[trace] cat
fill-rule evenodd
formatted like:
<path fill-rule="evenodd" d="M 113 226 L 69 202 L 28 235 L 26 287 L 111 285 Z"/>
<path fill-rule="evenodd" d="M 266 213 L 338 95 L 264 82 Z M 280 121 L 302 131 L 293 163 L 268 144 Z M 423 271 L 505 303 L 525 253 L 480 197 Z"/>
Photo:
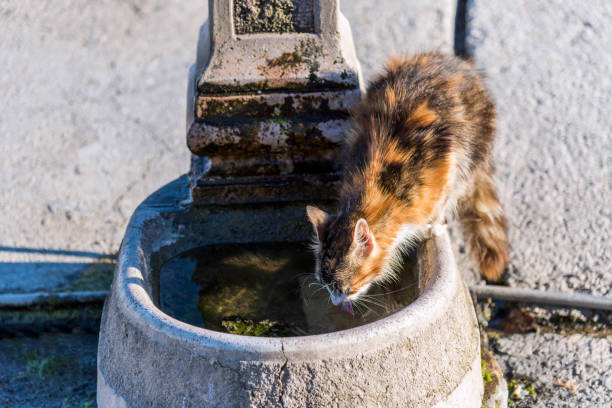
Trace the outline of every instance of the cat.
<path fill-rule="evenodd" d="M 351 131 L 348 136 L 340 159 L 344 174 L 339 192 L 337 212 L 329 214 L 314 206 L 307 206 L 306 213 L 315 230 L 314 247 L 316 262 L 315 278 L 328 288 L 333 305 L 350 303 L 366 292 L 371 284 L 395 278 L 399 250 L 423 238 L 428 229 L 445 223 L 446 217 L 457 215 L 467 236 L 473 256 L 478 260 L 481 274 L 492 282 L 500 277 L 508 260 L 509 244 L 507 234 L 507 221 L 492 179 L 493 173 L 492 147 L 495 131 L 495 105 L 479 74 L 468 61 L 438 53 L 425 53 L 411 57 L 395 57 L 388 62 L 383 73 L 371 83 L 365 97 L 354 110 Z"/>

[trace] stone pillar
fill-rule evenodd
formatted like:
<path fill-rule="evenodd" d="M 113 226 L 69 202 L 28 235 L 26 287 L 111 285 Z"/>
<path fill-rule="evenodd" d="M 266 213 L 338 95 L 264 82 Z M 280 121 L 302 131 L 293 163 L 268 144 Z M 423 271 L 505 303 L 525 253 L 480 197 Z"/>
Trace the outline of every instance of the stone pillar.
<path fill-rule="evenodd" d="M 349 24 L 339 10 L 338 0 L 209 0 L 209 21 L 201 31 L 198 49 L 198 60 L 192 74 L 188 104 L 188 120 L 187 143 L 192 152 L 191 185 L 194 204 L 220 204 L 329 199 L 340 176 L 337 160 L 339 145 L 346 136 L 350 109 L 359 101 L 361 94 L 361 77 Z"/>

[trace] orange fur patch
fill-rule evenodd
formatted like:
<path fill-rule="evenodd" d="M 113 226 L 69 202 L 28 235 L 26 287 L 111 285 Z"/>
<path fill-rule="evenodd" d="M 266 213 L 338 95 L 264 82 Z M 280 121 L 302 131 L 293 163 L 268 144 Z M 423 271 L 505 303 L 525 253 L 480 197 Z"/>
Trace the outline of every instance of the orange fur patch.
<path fill-rule="evenodd" d="M 418 65 L 425 65 L 433 60 L 433 54 L 421 54 L 414 57 L 405 56 L 394 56 L 390 58 L 385 66 L 388 71 L 395 71 L 399 69 L 403 65 L 407 63 Z"/>
<path fill-rule="evenodd" d="M 420 54 L 413 59 L 414 63 L 418 65 L 425 65 L 433 60 L 433 55 L 431 54 Z"/>
<path fill-rule="evenodd" d="M 363 216 L 368 222 L 373 233 L 380 251 L 375 257 L 368 258 L 352 277 L 349 283 L 353 293 L 377 278 L 382 269 L 385 257 L 402 224 L 406 223 L 423 224 L 427 222 L 444 196 L 449 179 L 451 164 L 450 160 L 439 160 L 435 166 L 424 169 L 421 175 L 423 184 L 419 189 L 413 205 L 409 207 L 402 201 L 391 195 L 383 193 L 373 181 L 376 178 L 364 173 L 360 175 L 363 184 L 366 204 Z M 382 161 L 374 160 L 366 172 L 375 172 L 380 170 Z M 396 153 L 386 153 L 396 159 L 403 153 L 396 149 L 391 149 Z"/>
<path fill-rule="evenodd" d="M 428 100 L 421 103 L 412 113 L 408 119 L 407 118 L 406 125 L 411 129 L 424 128 L 430 125 L 434 122 L 439 119 L 438 114 L 433 110 L 429 108 L 428 104 Z"/>
<path fill-rule="evenodd" d="M 419 189 L 413 204 L 408 210 L 406 214 L 407 222 L 418 224 L 422 224 L 426 223 L 443 197 L 449 180 L 450 164 L 450 160 L 439 160 L 435 166 L 426 168 L 422 171 L 421 176 L 423 184 Z"/>
<path fill-rule="evenodd" d="M 365 262 L 352 277 L 349 283 L 351 290 L 351 294 L 358 292 L 361 288 L 376 279 L 382 268 L 381 267 L 384 261 L 385 251 L 380 251 L 377 256 L 369 258 Z"/>
<path fill-rule="evenodd" d="M 386 104 L 389 109 L 393 109 L 396 105 L 397 99 L 395 91 L 392 87 L 388 86 L 387 86 L 384 93 L 385 102 Z"/>
<path fill-rule="evenodd" d="M 405 162 L 410 159 L 411 156 L 414 152 L 414 148 L 410 150 L 405 150 L 399 146 L 397 140 L 392 140 L 388 142 L 388 145 L 381 157 L 379 158 L 381 163 L 388 163 Z"/>
<path fill-rule="evenodd" d="M 388 71 L 394 71 L 398 69 L 406 62 L 410 61 L 410 58 L 406 56 L 392 56 L 388 61 L 385 66 Z"/>
<path fill-rule="evenodd" d="M 447 80 L 445 87 L 446 90 L 455 90 L 459 89 L 460 85 L 465 82 L 465 77 L 461 74 L 456 74 L 454 75 L 449 77 Z"/>

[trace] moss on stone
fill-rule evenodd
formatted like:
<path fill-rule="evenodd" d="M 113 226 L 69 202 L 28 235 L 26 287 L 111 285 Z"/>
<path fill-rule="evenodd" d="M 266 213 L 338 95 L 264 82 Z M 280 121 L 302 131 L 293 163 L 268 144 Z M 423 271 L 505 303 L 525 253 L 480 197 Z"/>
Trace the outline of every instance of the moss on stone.
<path fill-rule="evenodd" d="M 200 104 L 198 116 L 206 120 L 217 119 L 223 119 L 235 117 L 253 117 L 264 118 L 276 114 L 280 107 L 278 104 L 269 104 L 262 98 L 258 100 L 248 96 L 241 98 L 236 98 L 229 100 L 220 100 L 210 99 L 205 102 Z"/>
<path fill-rule="evenodd" d="M 319 69 L 320 65 L 318 59 L 324 56 L 322 49 L 315 41 L 310 39 L 301 41 L 296 50 L 295 53 L 299 54 L 304 62 L 308 67 L 309 71 L 311 75 L 311 80 L 313 79 L 312 76 L 316 74 Z"/>
<path fill-rule="evenodd" d="M 287 71 L 297 70 L 300 64 L 304 63 L 305 61 L 300 53 L 295 51 L 293 52 L 287 52 L 283 53 L 278 57 L 266 60 L 268 67 L 273 67 L 281 68 L 284 74 Z"/>
<path fill-rule="evenodd" d="M 485 360 L 483 359 L 481 359 L 481 368 L 483 381 L 487 383 L 492 382 L 493 380 L 490 373 L 488 372 L 487 371 L 487 365 Z"/>
<path fill-rule="evenodd" d="M 527 396 L 536 396 L 536 392 L 533 385 L 528 381 L 524 379 L 514 379 L 507 382 L 508 391 L 508 401 L 509 405 L 513 402 L 523 400 Z"/>
<path fill-rule="evenodd" d="M 94 291 L 109 290 L 113 277 L 113 273 L 115 266 L 115 260 L 110 258 L 104 258 L 95 263 L 88 265 L 77 277 L 73 282 L 57 290 L 58 292 L 81 291 Z"/>
<path fill-rule="evenodd" d="M 268 320 L 256 321 L 244 319 L 236 316 L 229 317 L 222 320 L 222 325 L 228 333 L 240 335 L 253 336 L 274 336 L 279 334 L 279 324 L 276 322 Z"/>
<path fill-rule="evenodd" d="M 237 34 L 267 33 L 314 32 L 314 18 L 312 4 L 312 0 L 301 1 L 289 0 L 243 0 L 239 1 L 234 1 L 234 29 Z"/>
<path fill-rule="evenodd" d="M 61 355 L 43 355 L 37 350 L 30 350 L 25 352 L 23 357 L 25 362 L 23 371 L 20 375 L 20 378 L 24 378 L 32 376 L 37 376 L 40 380 L 45 380 L 54 375 L 59 371 L 69 368 L 73 362 L 67 356 Z"/>
<path fill-rule="evenodd" d="M 12 334 L 23 332 L 33 333 L 50 330 L 71 330 L 76 327 L 91 331 L 96 331 L 99 326 L 102 308 L 98 305 L 91 305 L 79 307 L 55 307 L 51 305 L 45 307 L 17 310 L 0 310 L 0 333 L 4 330 Z"/>
<path fill-rule="evenodd" d="M 503 379 L 503 374 L 499 365 L 496 361 L 493 354 L 485 348 L 481 348 L 481 368 L 484 392 L 483 395 L 483 403 L 488 404 L 487 407 L 492 408 L 491 404 L 495 404 L 496 407 L 504 400 L 508 397 L 504 393 L 506 385 Z"/>
<path fill-rule="evenodd" d="M 233 334 L 249 336 L 270 337 L 281 337 L 302 335 L 306 334 L 306 332 L 292 324 L 278 322 L 267 319 L 256 321 L 242 318 L 238 316 L 230 316 L 223 319 L 221 323 L 222 326 L 228 333 Z"/>

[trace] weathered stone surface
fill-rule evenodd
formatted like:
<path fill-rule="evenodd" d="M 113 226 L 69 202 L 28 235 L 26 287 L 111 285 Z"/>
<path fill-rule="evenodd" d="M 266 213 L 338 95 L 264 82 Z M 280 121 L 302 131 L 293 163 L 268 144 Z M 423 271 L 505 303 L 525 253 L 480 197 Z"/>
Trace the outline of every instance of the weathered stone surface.
<path fill-rule="evenodd" d="M 536 397 L 526 397 L 524 402 L 513 405 L 520 407 L 575 407 L 596 408 L 608 406 L 612 403 L 612 357 L 612 337 L 602 338 L 595 338 L 579 334 L 568 336 L 549 333 L 543 334 L 529 333 L 531 334 L 505 336 L 498 339 L 494 348 L 497 358 L 506 374 L 508 379 L 523 379 L 534 385 Z M 575 391 L 556 384 L 575 385 Z"/>
<path fill-rule="evenodd" d="M 198 61 L 197 84 L 200 93 L 224 93 L 284 89 L 359 88 L 359 71 L 349 28 L 339 11 L 338 0 L 321 0 L 305 2 L 312 4 L 311 13 L 314 19 L 313 30 L 303 30 L 293 33 L 288 29 L 295 24 L 290 16 L 284 14 L 293 9 L 291 0 L 250 0 L 237 6 L 240 10 L 237 14 L 232 9 L 233 1 L 227 0 L 211 0 L 210 49 L 210 61 Z M 254 33 L 263 30 L 267 35 L 240 34 L 236 32 L 236 23 L 240 31 Z M 268 11 L 260 12 L 262 7 Z"/>
<path fill-rule="evenodd" d="M 481 366 L 483 377 L 483 382 L 484 388 L 482 408 L 507 408 L 508 395 L 507 382 L 501 369 L 494 355 L 487 348 L 481 348 Z"/>
<path fill-rule="evenodd" d="M 211 21 L 202 28 L 198 46 L 199 52 L 193 76 L 194 96 L 188 95 L 188 121 L 187 144 L 193 154 L 210 158 L 203 168 L 197 168 L 201 161 L 194 157 L 191 170 L 194 204 L 220 204 L 224 203 L 273 201 L 280 197 L 283 201 L 309 199 L 312 195 L 294 194 L 294 190 L 305 186 L 319 197 L 335 193 L 324 180 L 316 183 L 294 183 L 292 176 L 320 176 L 327 178 L 339 171 L 338 155 L 340 146 L 349 130 L 349 111 L 360 99 L 361 91 L 359 63 L 356 58 L 350 26 L 339 11 L 337 0 L 324 0 L 297 2 L 286 0 L 251 0 L 238 3 L 227 0 L 213 0 L 211 4 Z M 313 27 L 307 28 L 308 15 L 312 19 Z"/>
<path fill-rule="evenodd" d="M 612 34 L 612 3 L 606 0 L 585 2 L 556 0 L 515 2 L 511 7 L 503 0 L 477 0 L 469 3 L 467 45 L 478 67 L 484 69 L 498 108 L 498 136 L 495 148 L 498 184 L 510 223 L 511 257 L 508 280 L 513 285 L 545 289 L 586 291 L 602 295 L 612 293 L 612 247 L 609 239 L 612 228 L 612 114 L 612 55 L 609 51 Z"/>
<path fill-rule="evenodd" d="M 255 118 L 259 117 L 286 118 L 308 115 L 319 116 L 332 115 L 342 117 L 348 116 L 350 109 L 361 99 L 361 92 L 357 90 L 337 90 L 333 91 L 307 92 L 307 93 L 292 92 L 265 94 L 254 94 L 225 96 L 213 95 L 201 95 L 197 97 L 195 117 L 199 119 L 213 120 L 218 119 L 226 119 L 236 117 L 246 117 Z"/>

